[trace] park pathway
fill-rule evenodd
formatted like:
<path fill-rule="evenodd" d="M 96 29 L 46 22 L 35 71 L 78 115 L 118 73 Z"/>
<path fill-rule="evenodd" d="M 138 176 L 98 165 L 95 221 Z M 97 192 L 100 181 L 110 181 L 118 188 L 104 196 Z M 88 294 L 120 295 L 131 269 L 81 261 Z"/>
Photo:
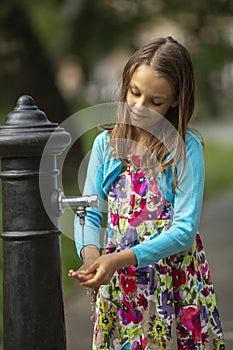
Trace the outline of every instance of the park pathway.
<path fill-rule="evenodd" d="M 200 233 L 202 237 L 209 262 L 217 295 L 220 312 L 223 325 L 226 342 L 226 350 L 233 350 L 233 301 L 232 297 L 233 285 L 233 275 L 232 271 L 233 265 L 233 227 L 232 223 L 233 213 L 233 188 L 224 195 L 213 199 L 204 203 L 203 212 L 200 227 Z M 68 345 L 67 350 L 91 350 L 91 343 L 93 322 L 90 319 L 91 313 L 91 309 L 88 297 L 84 289 L 78 290 L 77 295 L 66 301 L 66 316 L 67 338 Z"/>

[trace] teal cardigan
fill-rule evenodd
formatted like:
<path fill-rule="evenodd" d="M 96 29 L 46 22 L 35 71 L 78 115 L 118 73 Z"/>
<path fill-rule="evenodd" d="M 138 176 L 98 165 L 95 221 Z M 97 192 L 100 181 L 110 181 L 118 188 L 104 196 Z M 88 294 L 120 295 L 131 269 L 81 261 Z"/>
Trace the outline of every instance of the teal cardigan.
<path fill-rule="evenodd" d="M 199 224 L 202 206 L 204 186 L 204 161 L 202 144 L 198 136 L 188 129 L 185 136 L 186 154 L 186 163 L 183 175 L 174 194 L 172 192 L 173 178 L 172 174 L 173 166 L 168 167 L 164 172 L 159 173 L 158 178 L 158 186 L 161 193 L 174 207 L 174 212 L 173 221 L 171 227 L 152 239 L 132 247 L 137 259 L 137 266 L 141 268 L 159 261 L 161 259 L 177 253 L 191 247 L 195 239 Z M 109 144 L 109 135 L 107 131 L 104 131 L 98 135 L 94 141 L 87 171 L 86 181 L 84 186 L 83 195 L 88 195 L 97 194 L 99 198 L 99 205 L 98 209 L 92 208 L 87 208 L 86 222 L 84 228 L 84 246 L 90 245 L 94 245 L 100 248 L 100 234 L 102 219 L 102 214 L 106 204 L 109 189 L 113 182 L 123 169 L 123 165 L 121 161 L 116 159 L 110 155 L 112 150 Z M 77 215 L 74 221 L 74 232 L 76 248 L 79 256 L 81 258 L 81 250 L 83 247 L 82 232 Z M 179 163 L 177 168 L 179 173 L 182 164 Z"/>

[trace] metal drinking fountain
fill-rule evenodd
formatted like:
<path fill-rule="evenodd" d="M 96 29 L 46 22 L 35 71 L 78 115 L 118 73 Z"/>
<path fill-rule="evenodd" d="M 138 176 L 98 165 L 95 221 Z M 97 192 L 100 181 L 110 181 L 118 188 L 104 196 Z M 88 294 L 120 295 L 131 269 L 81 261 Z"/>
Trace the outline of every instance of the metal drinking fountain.
<path fill-rule="evenodd" d="M 56 124 L 49 121 L 44 113 L 35 105 L 31 96 L 26 95 L 20 97 L 14 110 L 8 114 L 5 124 L 0 127 L 0 146 L 1 168 L 0 177 L 2 181 L 2 224 L 3 280 L 3 306 L 4 350 L 33 350 L 66 350 L 66 343 L 64 309 L 61 275 L 61 263 L 59 217 L 66 208 L 77 208 L 77 213 L 80 217 L 80 222 L 84 224 L 86 207 L 91 206 L 97 207 L 97 196 L 75 197 L 66 197 L 58 187 L 57 180 L 59 173 L 57 166 L 57 156 L 63 153 L 71 141 L 70 134 Z M 52 217 L 48 214 L 41 197 L 39 181 L 41 159 L 45 146 L 52 134 L 54 139 L 53 146 L 50 150 L 47 159 L 48 166 L 42 175 L 46 185 L 49 206 L 52 206 Z"/>

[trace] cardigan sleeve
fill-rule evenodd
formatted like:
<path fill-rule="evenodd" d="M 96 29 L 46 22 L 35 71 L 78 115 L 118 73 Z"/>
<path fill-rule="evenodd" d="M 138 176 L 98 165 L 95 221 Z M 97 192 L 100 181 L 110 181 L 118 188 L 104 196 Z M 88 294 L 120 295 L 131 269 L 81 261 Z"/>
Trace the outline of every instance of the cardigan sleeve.
<path fill-rule="evenodd" d="M 192 246 L 197 232 L 201 213 L 204 188 L 204 163 L 203 148 L 200 140 L 196 135 L 191 132 L 187 132 L 186 137 L 186 162 L 184 172 L 174 195 L 174 213 L 172 225 L 168 230 L 163 231 L 160 235 L 156 236 L 150 240 L 137 245 L 132 248 L 136 256 L 138 262 L 137 266 L 141 268 L 159 261 L 161 259 L 180 252 Z M 180 162 L 178 165 L 178 175 L 181 167 Z M 171 171 L 167 172 L 171 175 Z"/>
<path fill-rule="evenodd" d="M 99 203 L 98 208 L 87 208 L 86 213 L 84 229 L 84 235 L 82 235 L 82 228 L 79 222 L 79 218 L 76 214 L 74 221 L 74 234 L 76 249 L 80 258 L 82 258 L 81 253 L 83 246 L 94 245 L 99 249 L 100 247 L 100 235 L 101 225 L 103 218 L 103 212 L 105 207 L 109 188 L 122 169 L 122 162 L 112 157 L 111 154 L 112 149 L 109 145 L 109 136 L 107 131 L 104 131 L 97 136 L 94 141 L 88 165 L 87 173 L 84 186 L 83 195 L 90 195 L 97 194 Z"/>
<path fill-rule="evenodd" d="M 97 194 L 99 203 L 98 208 L 87 208 L 86 213 L 84 229 L 84 237 L 82 237 L 82 228 L 79 222 L 79 218 L 76 214 L 74 221 L 74 234 L 76 249 L 78 254 L 81 259 L 81 250 L 84 246 L 91 245 L 95 245 L 99 250 L 100 246 L 99 238 L 100 234 L 100 230 L 102 219 L 102 213 L 104 204 L 105 196 L 102 190 L 103 169 L 104 157 L 103 153 L 104 145 L 104 141 L 101 134 L 98 135 L 94 141 L 88 165 L 84 188 L 83 195 L 90 195 Z"/>

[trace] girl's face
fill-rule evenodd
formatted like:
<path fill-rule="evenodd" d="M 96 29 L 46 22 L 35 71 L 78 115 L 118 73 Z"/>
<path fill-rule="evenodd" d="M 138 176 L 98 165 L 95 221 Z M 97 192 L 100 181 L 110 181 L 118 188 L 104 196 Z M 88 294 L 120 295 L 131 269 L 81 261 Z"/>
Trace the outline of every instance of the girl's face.
<path fill-rule="evenodd" d="M 142 63 L 135 71 L 130 82 L 126 97 L 126 101 L 129 107 L 130 119 L 132 124 L 150 131 L 150 127 L 154 126 L 160 115 L 164 116 L 170 107 L 175 107 L 178 103 L 178 98 L 174 98 L 172 86 L 169 81 L 161 76 L 161 75 L 148 65 Z"/>

